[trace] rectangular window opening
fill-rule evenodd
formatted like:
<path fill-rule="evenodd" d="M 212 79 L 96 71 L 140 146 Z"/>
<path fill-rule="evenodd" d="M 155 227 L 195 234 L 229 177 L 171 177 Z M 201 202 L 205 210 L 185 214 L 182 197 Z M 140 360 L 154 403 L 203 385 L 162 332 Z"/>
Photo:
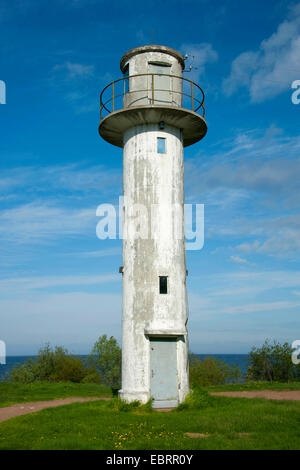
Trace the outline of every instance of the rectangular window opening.
<path fill-rule="evenodd" d="M 166 276 L 159 276 L 159 290 L 160 294 L 167 294 L 168 292 L 167 285 L 167 281 L 168 277 Z"/>
<path fill-rule="evenodd" d="M 166 152 L 166 139 L 161 137 L 158 137 L 157 140 L 157 152 L 160 154 L 165 154 Z"/>

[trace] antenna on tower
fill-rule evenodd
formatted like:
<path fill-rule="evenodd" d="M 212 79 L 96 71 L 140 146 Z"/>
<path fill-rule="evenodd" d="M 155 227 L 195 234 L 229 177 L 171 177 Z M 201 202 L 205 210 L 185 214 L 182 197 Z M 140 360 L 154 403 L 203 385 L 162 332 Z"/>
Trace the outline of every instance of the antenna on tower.
<path fill-rule="evenodd" d="M 191 54 L 186 53 L 184 56 L 184 60 L 187 61 L 189 58 L 191 61 L 191 62 L 188 66 L 183 72 L 190 72 L 193 70 L 191 69 L 197 70 L 197 67 L 193 66 L 193 61 L 194 63 L 195 56 L 189 55 Z"/>

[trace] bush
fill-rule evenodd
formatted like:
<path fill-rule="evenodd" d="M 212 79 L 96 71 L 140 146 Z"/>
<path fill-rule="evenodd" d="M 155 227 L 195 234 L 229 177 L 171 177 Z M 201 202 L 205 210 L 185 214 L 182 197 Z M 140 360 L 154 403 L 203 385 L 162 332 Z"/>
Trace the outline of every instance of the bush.
<path fill-rule="evenodd" d="M 90 373 L 89 373 L 83 378 L 82 383 L 100 383 L 100 377 L 98 372 L 92 372 Z"/>
<path fill-rule="evenodd" d="M 232 367 L 225 363 L 221 360 L 211 357 L 206 357 L 202 360 L 195 356 L 196 355 L 190 354 L 190 383 L 191 387 L 201 387 L 211 385 L 218 385 L 226 383 L 235 383 L 241 381 L 241 369 L 237 366 Z"/>
<path fill-rule="evenodd" d="M 105 385 L 115 388 L 119 388 L 121 380 L 121 350 L 115 338 L 111 336 L 108 340 L 107 335 L 102 335 L 94 345 L 91 354 L 88 359 L 88 364 L 99 373 L 100 377 L 100 382 Z"/>
<path fill-rule="evenodd" d="M 73 356 L 66 356 L 61 358 L 57 361 L 55 365 L 55 369 L 54 373 L 50 376 L 50 380 L 57 382 L 68 381 L 79 383 L 83 380 L 86 375 L 86 370 L 83 363 L 81 359 Z"/>
<path fill-rule="evenodd" d="M 9 381 L 27 384 L 36 381 L 38 376 L 37 369 L 35 362 L 31 359 L 27 359 L 24 364 L 16 364 L 13 368 L 10 375 L 9 380 Z"/>
<path fill-rule="evenodd" d="M 37 357 L 35 360 L 29 359 L 22 365 L 17 364 L 12 370 L 10 377 L 10 381 L 14 382 L 29 383 L 36 381 L 49 381 L 60 382 L 67 381 L 80 383 L 90 370 L 84 367 L 83 361 L 79 358 L 68 354 L 67 350 L 61 347 L 56 346 L 54 350 L 48 343 L 45 347 L 40 349 Z"/>
<path fill-rule="evenodd" d="M 255 380 L 272 381 L 287 382 L 300 380 L 300 365 L 295 365 L 292 363 L 291 356 L 293 351 L 288 342 L 281 344 L 276 341 L 271 342 L 268 338 L 260 348 L 253 347 L 249 354 L 248 364 L 249 364 L 246 376 L 246 380 Z"/>
<path fill-rule="evenodd" d="M 65 381 L 89 383 L 101 383 L 116 389 L 120 387 L 121 363 L 121 350 L 117 343 L 116 339 L 112 337 L 108 339 L 106 335 L 102 335 L 95 344 L 91 354 L 87 360 L 87 366 L 81 358 L 68 354 L 67 349 L 59 346 L 53 348 L 48 344 L 39 350 L 38 356 L 35 360 L 29 359 L 23 365 L 17 364 L 13 369 L 10 376 L 10 381 L 14 382 L 29 383 L 36 381 L 44 381 L 63 382 Z"/>
<path fill-rule="evenodd" d="M 47 381 L 52 380 L 52 376 L 54 376 L 58 362 L 62 362 L 68 351 L 61 347 L 56 346 L 54 351 L 48 343 L 46 346 L 40 349 L 37 357 L 36 362 L 38 374 L 38 380 L 43 381 L 43 380 Z"/>

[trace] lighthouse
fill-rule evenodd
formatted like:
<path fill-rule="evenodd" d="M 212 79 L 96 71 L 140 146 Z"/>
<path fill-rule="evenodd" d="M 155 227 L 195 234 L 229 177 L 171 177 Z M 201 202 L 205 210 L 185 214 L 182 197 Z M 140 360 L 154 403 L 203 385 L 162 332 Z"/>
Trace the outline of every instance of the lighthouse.
<path fill-rule="evenodd" d="M 122 329 L 122 385 L 118 395 L 127 402 L 138 400 L 145 404 L 151 397 L 155 408 L 176 407 L 189 392 L 188 337 L 187 325 L 188 317 L 186 283 L 187 273 L 185 251 L 184 218 L 184 171 L 183 148 L 204 138 L 207 130 L 204 111 L 204 95 L 201 87 L 184 76 L 185 59 L 179 52 L 166 46 L 148 45 L 135 48 L 124 54 L 120 63 L 123 76 L 106 86 L 100 96 L 100 117 L 99 134 L 108 142 L 123 149 L 123 259 L 121 269 L 123 284 Z"/>

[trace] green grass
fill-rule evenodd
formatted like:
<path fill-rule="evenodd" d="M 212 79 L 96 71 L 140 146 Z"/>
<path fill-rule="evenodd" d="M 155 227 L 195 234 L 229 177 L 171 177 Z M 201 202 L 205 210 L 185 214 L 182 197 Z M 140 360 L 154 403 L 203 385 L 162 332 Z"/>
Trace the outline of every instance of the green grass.
<path fill-rule="evenodd" d="M 213 386 L 207 386 L 202 388 L 210 392 L 227 391 L 240 391 L 261 390 L 276 390 L 280 391 L 289 390 L 300 390 L 300 381 L 296 382 L 283 383 L 279 382 L 254 381 L 252 382 L 248 382 L 241 384 L 229 384 Z"/>
<path fill-rule="evenodd" d="M 60 398 L 75 397 L 111 397 L 111 389 L 103 385 L 95 384 L 78 384 L 69 382 L 65 383 L 36 382 L 29 384 L 24 384 L 5 382 L 0 382 L 0 407 L 8 406 L 17 403 L 23 403 L 27 402 L 48 400 Z"/>
<path fill-rule="evenodd" d="M 111 449 L 149 449 L 153 450 L 196 449 L 300 449 L 300 402 L 271 401 L 263 399 L 246 399 L 209 396 L 203 392 L 199 392 L 203 399 L 199 400 L 200 408 L 195 407 L 192 399 L 189 407 L 164 413 L 144 407 L 124 406 L 117 400 L 105 402 L 76 403 L 14 418 L 0 424 L 0 449 Z M 209 437 L 192 439 L 186 436 L 185 432 L 205 434 Z"/>

